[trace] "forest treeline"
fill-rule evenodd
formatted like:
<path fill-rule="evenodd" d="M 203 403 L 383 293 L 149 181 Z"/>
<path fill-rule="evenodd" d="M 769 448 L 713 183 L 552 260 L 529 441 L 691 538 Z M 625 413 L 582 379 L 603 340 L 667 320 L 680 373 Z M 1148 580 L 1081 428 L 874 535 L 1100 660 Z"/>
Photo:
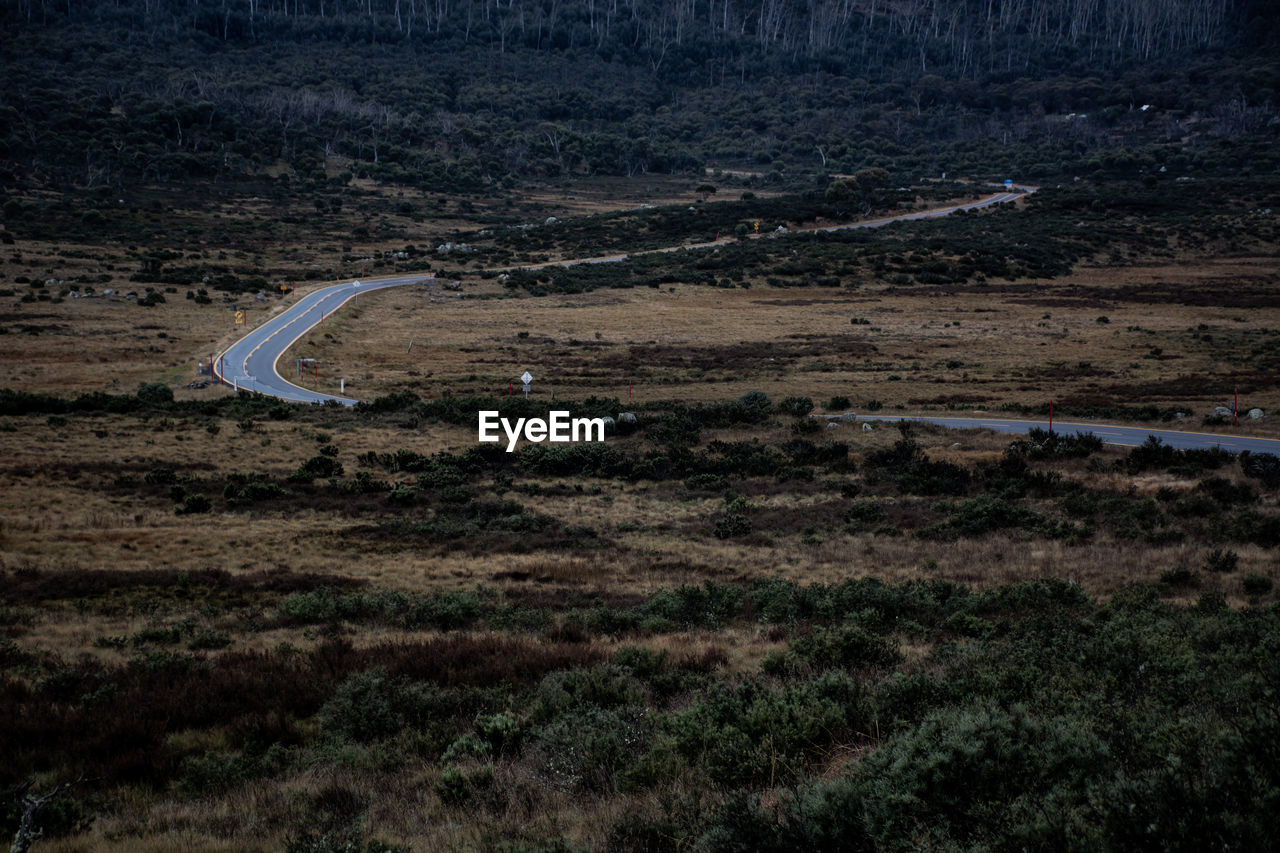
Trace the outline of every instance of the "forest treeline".
<path fill-rule="evenodd" d="M 970 76 L 1032 65 L 1076 52 L 1095 63 L 1136 57 L 1145 60 L 1181 50 L 1218 48 L 1266 36 L 1269 27 L 1256 27 L 1270 3 L 1226 0 L 914 0 L 610 0 L 200 0 L 127 0 L 110 4 L 68 0 L 14 0 L 8 4 L 10 19 L 29 25 L 66 21 L 123 26 L 149 39 L 195 31 L 223 41 L 365 39 L 373 41 L 460 39 L 490 44 L 500 51 L 588 49 L 644 57 L 657 69 L 668 57 L 733 53 L 749 45 L 792 57 L 841 52 L 830 61 L 878 66 L 889 56 L 916 60 L 922 73 L 936 68 Z"/>
<path fill-rule="evenodd" d="M 105 188 L 140 182 L 201 181 L 285 173 L 304 181 L 344 180 L 349 174 L 449 193 L 493 189 L 535 176 L 692 172 L 708 164 L 744 162 L 772 182 L 799 173 L 888 168 L 900 182 L 979 163 L 996 173 L 1037 166 L 1037 177 L 1064 175 L 1108 151 L 1160 144 L 1185 153 L 1218 138 L 1273 142 L 1280 125 L 1275 109 L 1280 70 L 1274 49 L 1280 12 L 1260 0 L 1072 0 L 806 0 L 120 0 L 111 2 L 6 0 L 0 4 L 0 56 L 6 83 L 0 95 L 0 185 Z M 1224 164 L 1236 169 L 1254 160 L 1244 151 Z"/>

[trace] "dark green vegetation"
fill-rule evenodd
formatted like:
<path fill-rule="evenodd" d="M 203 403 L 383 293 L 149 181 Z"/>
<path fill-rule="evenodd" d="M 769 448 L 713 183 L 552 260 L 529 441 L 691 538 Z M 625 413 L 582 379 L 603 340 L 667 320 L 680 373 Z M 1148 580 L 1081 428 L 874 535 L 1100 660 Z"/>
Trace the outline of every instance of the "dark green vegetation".
<path fill-rule="evenodd" d="M 885 295 L 951 295 L 957 293 L 989 293 L 998 298 L 1024 293 L 1045 297 L 1045 288 L 1033 280 L 1065 276 L 1084 260 L 1117 264 L 1177 258 L 1179 253 L 1266 252 L 1280 240 L 1276 219 L 1259 211 L 1280 208 L 1280 182 L 1266 178 L 1216 181 L 1210 194 L 1203 181 L 1112 182 L 1107 185 L 1042 189 L 1027 200 L 1025 211 L 1009 208 L 952 214 L 944 220 L 902 223 L 875 229 L 790 234 L 781 239 L 744 241 L 712 250 L 645 255 L 618 263 L 515 272 L 504 279 L 507 286 L 538 294 L 685 283 L 724 287 L 750 287 L 753 280 L 775 287 L 875 288 Z M 767 202 L 748 201 L 668 213 L 667 218 L 684 218 L 680 231 L 700 239 L 731 233 L 734 225 L 759 218 L 766 233 L 780 225 L 840 219 L 840 210 L 819 191 Z M 654 232 L 669 242 L 680 238 L 663 232 L 662 216 L 600 217 L 520 232 L 518 244 L 527 252 L 556 244 L 558 235 L 581 231 L 567 242 L 576 251 L 611 245 L 607 234 L 623 234 L 618 250 L 640 244 Z M 1216 305 L 1245 308 L 1269 303 L 1280 294 L 1232 294 L 1152 289 L 1144 294 L 1124 294 L 1132 301 Z M 906 194 L 877 192 L 867 197 L 879 213 L 898 210 Z M 1094 301 L 1117 295 L 1094 288 L 1086 296 Z M 1067 287 L 1062 296 L 1084 298 L 1084 291 Z M 971 194 L 974 188 L 953 187 L 953 197 Z M 496 261 L 511 262 L 512 254 L 498 252 Z"/>
<path fill-rule="evenodd" d="M 471 427 L 478 407 L 517 417 L 545 414 L 546 402 L 384 397 L 352 410 L 270 404 L 244 398 L 185 404 L 147 387 L 136 395 L 65 399 L 5 393 L 0 411 L 14 430 L 72 430 L 96 422 L 199 437 L 221 417 L 247 440 L 274 425 L 289 451 L 270 472 L 237 472 L 198 457 L 6 469 L 15 489 L 40 482 L 71 500 L 108 499 L 142 513 L 231 527 L 316 517 L 353 562 L 375 553 L 427 559 L 539 557 L 477 582 L 395 589 L 334 572 L 5 567 L 0 574 L 0 789 L 12 793 L 0 817 L 7 832 L 19 819 L 12 795 L 25 780 L 80 781 L 47 805 L 42 820 L 49 835 L 154 834 L 151 809 L 187 809 L 195 832 L 252 846 L 272 837 L 313 851 L 389 839 L 425 849 L 511 842 L 618 850 L 906 849 L 930 846 L 1161 848 L 1173 837 L 1199 848 L 1262 844 L 1276 828 L 1279 716 L 1272 710 L 1280 611 L 1259 551 L 1280 546 L 1275 457 L 1174 450 L 1156 442 L 1122 453 L 1092 438 L 1033 433 L 971 463 L 941 458 L 950 444 L 923 430 L 864 446 L 815 433 L 810 398 L 770 399 L 758 391 L 718 404 L 651 406 L 603 445 L 527 446 L 510 455 L 488 444 L 460 453 L 362 449 L 363 439 L 396 427 L 408 438 L 435 422 Z M 1156 583 L 1127 585 L 1102 602 L 1071 581 L 1039 580 L 974 588 L 933 577 L 937 561 L 925 557 L 916 580 L 841 579 L 800 583 L 749 569 L 710 581 L 690 562 L 686 582 L 639 589 L 555 576 L 571 560 L 628 565 L 664 535 L 690 547 L 796 548 L 832 542 L 964 549 L 1180 547 Z M 605 503 L 638 494 L 697 512 L 635 540 L 636 521 L 557 511 L 565 497 Z M 221 804 L 254 802 L 252 830 L 218 824 Z M 81 648 L 49 647 L 50 628 L 78 619 Z M 615 400 L 562 404 L 580 412 L 617 412 Z M 1136 477 L 1165 483 L 1152 493 L 1127 487 Z M 30 534 L 5 528 L 15 546 Z M 1096 570 L 1125 574 L 1121 560 Z M 440 835 L 461 824 L 473 835 Z"/>
<path fill-rule="evenodd" d="M 0 546 L 0 835 L 19 825 L 22 794 L 72 782 L 39 812 L 45 835 L 88 849 L 150 845 L 303 851 L 476 848 L 570 850 L 1267 849 L 1280 832 L 1280 612 L 1275 589 L 1280 463 L 1274 456 L 1176 450 L 1153 442 L 1128 452 L 1038 432 L 1016 441 L 824 427 L 812 412 L 889 406 L 975 404 L 980 386 L 953 393 L 974 352 L 885 354 L 882 305 L 849 307 L 838 334 L 712 345 L 567 341 L 560 363 L 647 379 L 687 371 L 741 383 L 763 347 L 816 373 L 851 364 L 946 386 L 884 404 L 838 384 L 692 404 L 646 403 L 602 445 L 501 447 L 473 445 L 476 410 L 545 417 L 546 402 L 394 393 L 353 409 L 293 406 L 243 395 L 184 402 L 159 382 L 131 394 L 0 392 L 5 517 Z M 440 278 L 497 277 L 502 266 L 819 226 L 976 195 L 1003 177 L 1044 186 L 1022 206 L 867 232 L 804 232 L 600 266 L 517 273 L 467 292 L 509 298 L 615 287 L 828 288 L 868 302 L 969 296 L 1087 310 L 1088 328 L 1104 328 L 1126 303 L 1232 309 L 1159 334 L 1130 325 L 1136 366 L 1219 350 L 1207 374 L 1131 379 L 1084 359 L 1017 365 L 1027 396 L 990 399 L 1029 412 L 1054 376 L 1101 380 L 1058 404 L 1058 415 L 1173 418 L 1172 404 L 1240 383 L 1247 395 L 1274 388 L 1280 356 L 1270 329 L 1228 326 L 1280 300 L 1267 260 L 1280 240 L 1278 12 L 1265 0 L 932 1 L 346 0 L 10 0 L 0 5 L 0 201 L 8 334 L 36 336 L 67 321 L 72 290 L 133 288 L 148 321 L 293 281 L 440 267 Z M 1248 282 L 1060 283 L 1074 267 L 1263 256 Z M 548 221 L 581 181 L 623 176 L 639 198 L 656 172 L 682 175 L 662 191 L 684 203 Z M 190 350 L 196 331 L 152 325 L 156 339 Z M 565 405 L 579 415 L 617 415 L 617 398 Z"/>
<path fill-rule="evenodd" d="M 798 172 L 888 168 L 897 181 L 945 172 L 990 175 L 994 169 L 1035 180 L 1094 171 L 1133 176 L 1165 167 L 1179 175 L 1203 167 L 1266 170 L 1274 165 L 1276 8 L 1263 0 L 1230 4 L 1112 0 L 1101 4 L 929 2 L 824 4 L 683 2 L 467 2 L 218 0 L 60 4 L 15 0 L 0 8 L 6 99 L 0 110 L 0 152 L 10 185 L 109 188 L 154 182 L 234 182 L 279 168 L 317 193 L 317 210 L 328 210 L 352 175 L 449 193 L 499 190 L 531 176 L 692 171 L 711 160 L 747 164 L 766 184 Z M 110 218 L 117 196 L 106 192 L 85 217 Z M 423 200 L 405 200 L 411 214 Z"/>
<path fill-rule="evenodd" d="M 180 801 L 223 796 L 261 780 L 282 782 L 312 766 L 395 773 L 401 767 L 429 768 L 431 807 L 484 828 L 511 814 L 530 820 L 554 792 L 628 799 L 628 814 L 593 834 L 594 846 L 615 850 L 915 849 L 921 846 L 1164 849 L 1172 838 L 1198 849 L 1265 847 L 1278 828 L 1280 715 L 1274 705 L 1280 625 L 1275 607 L 1234 611 L 1212 594 L 1190 607 L 1162 604 L 1155 588 L 1135 587 L 1100 606 L 1065 581 L 1030 582 L 977 593 L 941 581 L 886 584 L 872 580 L 802 586 L 778 580 L 677 587 L 636 599 L 495 591 L 411 596 L 374 590 L 343 578 L 274 573 L 256 575 L 8 571 L 0 578 L 10 635 L 22 635 L 25 621 L 73 601 L 84 614 L 142 609 L 172 626 L 127 638 L 102 637 L 122 658 L 104 665 L 23 652 L 9 639 L 1 644 L 2 784 L 11 785 L 36 772 L 89 778 L 48 808 L 44 827 L 55 836 L 83 827 L 135 785 Z M 364 818 L 374 802 L 358 788 L 336 782 L 309 794 L 296 813 L 271 817 L 270 830 L 350 839 L 386 831 Z M 328 637 L 308 649 L 204 652 L 191 621 L 239 622 L 235 640 L 284 625 L 317 625 Z M 399 629 L 433 625 L 462 632 L 425 640 L 394 638 L 359 649 L 343 638 L 347 626 L 373 622 Z M 757 673 L 731 666 L 729 645 L 743 632 L 765 632 L 776 644 Z M 707 631 L 712 643 L 697 654 L 661 651 L 661 635 L 690 629 Z M 549 845 L 561 841 L 526 829 L 518 840 Z"/>
<path fill-rule="evenodd" d="M 700 533 L 764 544 L 802 534 L 807 542 L 848 533 L 948 541 L 996 533 L 1081 543 L 1101 532 L 1116 538 L 1150 543 L 1253 544 L 1266 548 L 1280 547 L 1280 519 L 1267 495 L 1280 484 L 1280 461 L 1268 454 L 1231 454 L 1221 450 L 1176 450 L 1154 439 L 1107 462 L 1097 456 L 1103 444 L 1093 436 L 1066 437 L 1037 430 L 1009 445 L 999 460 L 971 467 L 929 457 L 908 424 L 892 447 L 857 454 L 847 442 L 825 438 L 808 398 L 787 398 L 775 404 L 759 391 L 715 405 L 652 404 L 639 408 L 637 422 L 615 426 L 610 442 L 557 445 L 524 443 L 512 454 L 502 444 L 478 444 L 464 453 L 356 452 L 357 469 L 348 472 L 329 433 L 319 433 L 314 452 L 302 448 L 294 472 L 277 478 L 265 473 L 211 473 L 208 463 L 153 467 L 122 466 L 107 489 L 144 505 L 159 502 L 181 515 L 228 511 L 292 513 L 307 507 L 356 519 L 351 538 L 357 544 L 479 552 L 607 549 L 602 529 L 567 523 L 520 501 L 640 482 L 659 484 L 686 496 L 724 495 L 724 507 Z M 165 400 L 149 386 L 133 396 L 89 395 L 73 401 L 8 391 L 0 393 L 0 415 L 92 416 L 123 411 L 172 429 L 174 416 L 199 424 L 204 418 L 235 417 L 245 436 L 256 431 L 255 417 L 341 427 L 393 425 L 410 432 L 433 422 L 472 427 L 478 410 L 497 410 L 503 418 L 547 417 L 549 409 L 570 405 L 578 417 L 610 416 L 621 408 L 618 400 L 528 401 L 518 398 L 451 398 L 424 402 L 405 392 L 352 408 L 276 404 L 250 395 L 196 403 Z M 1155 472 L 1192 480 L 1160 488 L 1154 495 L 1092 485 L 1092 476 L 1110 472 L 1132 475 Z M 761 441 L 758 437 L 703 440 L 704 430 L 755 430 L 789 425 L 790 438 Z M 749 501 L 779 493 L 819 498 L 801 510 L 754 507 Z M 576 485 L 550 482 L 575 477 Z"/>

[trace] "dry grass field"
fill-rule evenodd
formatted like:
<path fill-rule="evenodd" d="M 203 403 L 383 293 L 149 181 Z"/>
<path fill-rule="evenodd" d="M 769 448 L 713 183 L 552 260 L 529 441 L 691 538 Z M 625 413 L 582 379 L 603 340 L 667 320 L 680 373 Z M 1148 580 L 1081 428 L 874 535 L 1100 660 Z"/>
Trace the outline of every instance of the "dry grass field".
<path fill-rule="evenodd" d="M 627 826 L 698 826 L 725 802 L 707 746 L 726 725 L 686 735 L 730 685 L 761 685 L 810 711 L 833 682 L 818 660 L 796 662 L 813 638 L 850 637 L 840 675 L 883 706 L 939 680 L 980 642 L 1038 649 L 1016 633 L 1046 613 L 1139 627 L 1173 607 L 1206 619 L 1275 611 L 1280 523 L 1274 475 L 1221 456 L 1012 445 L 1010 435 L 816 423 L 778 404 L 808 396 L 820 415 L 832 408 L 900 414 L 1040 407 L 1182 410 L 1160 427 L 1232 433 L 1203 419 L 1239 387 L 1242 405 L 1269 412 L 1235 431 L 1280 436 L 1276 358 L 1280 324 L 1275 255 L 1258 250 L 1079 264 L 1071 275 L 930 286 L 869 277 L 850 287 L 774 288 L 763 271 L 743 270 L 743 287 L 688 283 L 538 296 L 507 287 L 479 262 L 459 265 L 460 291 L 407 287 L 360 295 L 282 358 L 317 358 L 316 388 L 369 400 L 410 391 L 388 408 L 283 407 L 200 384 L 197 363 L 236 338 L 232 310 L 247 307 L 254 325 L 332 278 L 390 273 L 374 255 L 475 231 L 508 206 L 500 199 L 419 221 L 397 212 L 404 197 L 363 187 L 364 199 L 313 221 L 300 201 L 160 210 L 175 229 L 137 243 L 22 240 L 0 257 L 0 387 L 63 398 L 103 391 L 131 409 L 80 411 L 11 393 L 0 416 L 0 654 L 24 773 L 50 785 L 84 763 L 97 773 L 45 847 L 52 850 L 274 850 L 303 830 L 386 839 L 417 849 L 492 849 L 507 839 L 560 839 L 563 849 L 649 849 L 614 842 Z M 637 431 L 611 438 L 597 456 L 479 453 L 473 422 L 448 416 L 448 401 L 476 396 L 500 406 L 524 369 L 535 374 L 530 405 L 613 397 L 641 415 Z M 821 732 L 788 753 L 767 734 L 767 772 L 750 782 L 775 804 L 787 779 L 839 780 L 892 730 L 887 709 L 837 737 Z M 297 285 L 290 296 L 257 296 L 129 280 L 160 250 L 207 261 L 221 228 L 245 236 L 229 266 Z M 538 187 L 510 206 L 532 221 L 689 200 L 688 180 Z M 840 602 L 786 618 L 766 610 L 801 598 L 806 589 Z M 133 406 L 135 392 L 153 382 L 172 389 L 176 402 Z M 594 770 L 563 769 L 594 749 L 608 754 Z M 752 414 L 739 398 L 755 390 L 773 402 Z M 149 286 L 165 298 L 151 307 L 137 303 Z"/>
<path fill-rule="evenodd" d="M 502 395 L 526 368 L 535 375 L 534 395 L 627 397 L 629 386 L 636 401 L 728 399 L 757 388 L 776 398 L 800 394 L 821 401 L 847 395 L 856 409 L 873 400 L 892 410 L 992 411 L 1002 404 L 1153 405 L 1184 409 L 1191 427 L 1240 388 L 1241 407 L 1280 411 L 1274 376 L 1238 365 L 1253 347 L 1276 343 L 1280 304 L 1242 308 L 1204 307 L 1160 298 L 1187 292 L 1271 293 L 1279 277 L 1271 258 L 1237 258 L 1119 269 L 1088 268 L 1061 280 L 1028 282 L 940 295 L 920 286 L 904 294 L 890 287 L 846 292 L 690 287 L 596 291 L 584 294 L 505 298 L 500 285 L 479 278 L 463 282 L 462 298 L 437 297 L 423 287 L 391 289 L 364 296 L 301 340 L 285 358 L 316 357 L 320 365 L 316 387 L 335 394 L 342 378 L 350 394 L 366 399 L 394 391 L 410 391 L 424 398 L 454 395 Z M 1251 433 L 1277 435 L 1274 419 L 1247 424 Z"/>
<path fill-rule="evenodd" d="M 287 194 L 276 198 L 227 192 L 221 196 L 188 196 L 158 189 L 140 190 L 88 228 L 74 206 L 55 194 L 26 196 L 25 203 L 43 210 L 36 236 L 20 238 L 0 252 L 0 361 L 9 369 L 0 387 L 51 392 L 128 391 L 147 381 L 164 381 L 182 394 L 181 386 L 196 379 L 196 365 L 237 338 L 234 310 L 245 307 L 252 325 L 282 307 L 278 296 L 257 300 L 253 291 L 233 295 L 209 287 L 210 304 L 197 304 L 185 295 L 200 285 L 167 286 L 133 280 L 151 258 L 171 254 L 170 265 L 206 265 L 270 280 L 262 289 L 288 283 L 305 292 L 307 278 L 326 280 L 375 273 L 382 262 L 369 259 L 413 243 L 430 247 L 483 227 L 492 219 L 539 222 L 550 216 L 587 215 L 690 200 L 694 183 L 690 179 L 655 175 L 642 181 L 610 178 L 532 186 L 515 199 L 456 200 L 353 181 L 344 209 L 317 211 L 305 198 Z M 149 308 L 136 304 L 150 290 L 160 291 L 166 302 Z"/>
<path fill-rule="evenodd" d="M 1204 415 L 1240 388 L 1242 406 L 1280 413 L 1275 377 L 1238 365 L 1240 354 L 1276 343 L 1280 305 L 1266 300 L 1280 277 L 1272 257 L 1195 257 L 1176 263 L 1083 267 L 1065 278 L 946 289 L 877 284 L 851 290 L 770 288 L 757 279 L 749 289 L 682 285 L 538 297 L 514 296 L 491 277 L 465 276 L 458 294 L 408 286 L 361 296 L 300 341 L 280 363 L 286 376 L 292 357 L 317 358 L 318 375 L 302 384 L 366 399 L 403 390 L 429 401 L 451 396 L 505 396 L 523 369 L 534 373 L 533 400 L 631 397 L 636 405 L 725 401 L 757 389 L 777 399 L 848 397 L 854 410 L 993 412 L 1003 405 L 1153 405 L 1189 413 L 1164 427 L 1231 432 L 1231 427 L 1201 425 Z M 9 419 L 15 429 L 1 433 L 5 567 L 255 570 L 272 567 L 351 574 L 391 588 L 456 587 L 531 573 L 520 566 L 544 555 L 419 553 L 410 548 L 367 549 L 345 537 L 343 513 L 313 509 L 179 519 L 168 501 L 145 501 L 108 487 L 115 478 L 164 466 L 216 476 L 249 471 L 283 478 L 311 453 L 311 432 L 331 432 L 347 471 L 358 470 L 358 454 L 396 450 L 464 452 L 475 444 L 472 429 L 437 424 L 406 433 L 316 414 L 304 424 L 261 420 L 245 431 L 217 418 L 143 421 L 112 415 L 51 426 L 39 417 Z M 1100 594 L 1189 558 L 1183 546 L 1160 549 L 1108 542 L 1020 549 L 1012 567 L 1001 535 L 928 552 L 912 540 L 846 534 L 804 544 L 799 530 L 744 547 L 698 534 L 719 501 L 640 483 L 534 498 L 538 512 L 590 520 L 605 533 L 606 549 L 588 560 L 567 558 L 548 580 L 645 591 L 663 584 L 769 573 L 826 580 L 865 573 L 890 578 L 920 576 L 925 561 L 935 577 L 982 584 L 1049 575 L 1076 578 Z M 182 399 L 216 399 L 230 392 L 217 386 L 192 389 L 198 362 L 236 338 L 231 309 L 245 305 L 254 325 L 321 283 L 303 284 L 289 297 L 212 294 L 211 304 L 196 304 L 181 286 L 152 308 L 120 295 L 145 289 L 128 281 L 132 249 L 35 241 L 14 248 L 3 267 L 5 279 L 100 280 L 94 297 L 58 299 L 10 303 L 0 317 L 0 360 L 10 368 L 6 384 L 23 391 L 128 393 L 145 382 L 163 381 Z M 686 198 L 691 186 L 657 179 L 537 188 L 519 206 L 531 214 L 569 216 Z M 1009 440 L 994 435 L 933 433 L 927 450 L 967 465 L 994 458 Z M 843 428 L 827 437 L 849 442 L 855 456 L 892 443 L 891 430 L 863 433 Z M 721 438 L 786 441 L 787 422 L 727 432 Z M 798 508 L 824 497 L 780 491 L 762 499 L 765 509 Z M 233 216 L 234 204 L 175 212 L 179 224 Z M 284 249 L 273 237 L 242 248 L 261 263 L 280 262 Z M 300 216 L 258 200 L 239 212 L 241 219 Z M 1098 552 L 1122 558 L 1124 576 L 1098 568 Z M 1275 417 L 1246 424 L 1252 434 L 1280 435 Z M 1151 494 L 1164 482 L 1133 484 Z M 1250 566 L 1267 562 L 1260 555 L 1244 554 Z M 441 219 L 423 228 L 444 233 Z"/>

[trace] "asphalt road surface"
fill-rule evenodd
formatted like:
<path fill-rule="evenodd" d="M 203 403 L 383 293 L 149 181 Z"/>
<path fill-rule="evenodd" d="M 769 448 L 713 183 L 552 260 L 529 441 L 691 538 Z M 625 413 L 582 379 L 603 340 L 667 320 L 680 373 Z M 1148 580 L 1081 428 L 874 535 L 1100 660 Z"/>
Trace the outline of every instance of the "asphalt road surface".
<path fill-rule="evenodd" d="M 1054 419 L 1053 432 L 1066 435 L 1091 433 L 1107 444 L 1127 446 L 1140 446 L 1152 435 L 1175 449 L 1205 449 L 1217 447 L 1235 453 L 1243 450 L 1280 455 L 1280 439 L 1273 439 L 1236 435 L 1218 434 L 1093 423 L 1068 422 Z M 1045 420 L 1012 420 L 987 418 L 890 416 L 858 415 L 858 421 L 896 422 L 901 420 L 932 423 L 955 429 L 989 429 L 1004 433 L 1025 434 L 1035 427 L 1048 431 L 1049 423 Z"/>
<path fill-rule="evenodd" d="M 321 403 L 331 401 L 350 406 L 359 401 L 350 398 L 313 391 L 287 380 L 277 372 L 276 363 L 290 346 L 345 303 L 359 294 L 381 289 L 417 283 L 430 280 L 430 275 L 416 275 L 366 282 L 349 282 L 326 287 L 309 294 L 280 314 L 268 320 L 224 351 L 215 361 L 215 376 L 223 382 L 236 388 L 295 402 Z M 305 373 L 298 383 L 306 383 L 307 377 Z"/>

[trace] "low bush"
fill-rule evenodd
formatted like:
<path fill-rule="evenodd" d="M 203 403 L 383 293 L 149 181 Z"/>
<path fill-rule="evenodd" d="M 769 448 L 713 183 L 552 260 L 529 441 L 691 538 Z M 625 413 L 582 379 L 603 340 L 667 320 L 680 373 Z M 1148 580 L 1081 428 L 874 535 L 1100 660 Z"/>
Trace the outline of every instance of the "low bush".
<path fill-rule="evenodd" d="M 1213 573 L 1229 573 L 1237 570 L 1239 559 L 1238 554 L 1232 550 L 1220 549 L 1215 549 L 1205 557 L 1204 570 Z"/>
<path fill-rule="evenodd" d="M 205 495 L 198 493 L 187 496 L 185 500 L 174 507 L 174 513 L 177 515 L 184 515 L 206 513 L 212 509 L 212 503 Z"/>

